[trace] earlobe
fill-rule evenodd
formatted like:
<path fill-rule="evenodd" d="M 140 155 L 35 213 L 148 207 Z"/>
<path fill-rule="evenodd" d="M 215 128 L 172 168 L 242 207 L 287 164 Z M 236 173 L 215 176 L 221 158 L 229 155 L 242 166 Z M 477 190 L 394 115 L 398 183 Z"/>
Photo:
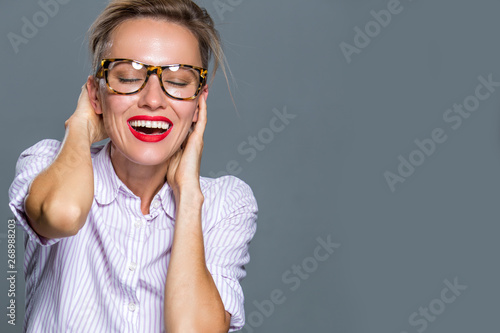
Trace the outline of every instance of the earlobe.
<path fill-rule="evenodd" d="M 89 76 L 87 82 L 87 90 L 88 92 L 89 100 L 96 114 L 100 114 L 104 113 L 102 111 L 101 104 L 99 100 L 99 93 L 98 95 L 99 87 L 99 80 L 92 76 Z"/>

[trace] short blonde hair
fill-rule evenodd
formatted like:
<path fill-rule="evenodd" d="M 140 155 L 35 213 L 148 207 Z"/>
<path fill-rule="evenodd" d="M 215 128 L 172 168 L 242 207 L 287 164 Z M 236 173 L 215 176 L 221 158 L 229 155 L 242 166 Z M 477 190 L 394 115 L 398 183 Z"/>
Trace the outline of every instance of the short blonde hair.
<path fill-rule="evenodd" d="M 100 62 L 110 45 L 112 32 L 122 23 L 127 20 L 137 18 L 148 18 L 159 19 L 178 24 L 186 28 L 197 38 L 203 67 L 208 68 L 210 61 L 213 57 L 214 63 L 211 80 L 213 80 L 216 72 L 220 65 L 227 79 L 224 63 L 224 56 L 218 31 L 215 29 L 213 20 L 204 8 L 200 8 L 197 4 L 190 0 L 111 0 L 109 4 L 93 23 L 89 30 L 89 47 L 94 71 L 98 68 Z"/>

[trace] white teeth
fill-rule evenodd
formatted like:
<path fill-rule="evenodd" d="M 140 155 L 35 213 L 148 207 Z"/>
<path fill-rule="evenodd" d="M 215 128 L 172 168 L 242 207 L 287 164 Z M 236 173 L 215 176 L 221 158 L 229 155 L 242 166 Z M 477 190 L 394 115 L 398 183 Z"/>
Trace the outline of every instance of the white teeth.
<path fill-rule="evenodd" d="M 134 120 L 129 122 L 131 126 L 136 127 L 156 128 L 166 130 L 170 128 L 170 124 L 166 122 L 162 121 L 152 121 L 138 120 Z"/>

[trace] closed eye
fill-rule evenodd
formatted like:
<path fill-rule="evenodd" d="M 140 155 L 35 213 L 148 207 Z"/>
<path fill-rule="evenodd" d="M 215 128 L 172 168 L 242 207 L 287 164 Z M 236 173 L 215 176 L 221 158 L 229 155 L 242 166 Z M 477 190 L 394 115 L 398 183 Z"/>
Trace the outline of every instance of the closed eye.
<path fill-rule="evenodd" d="M 119 78 L 120 83 L 134 83 L 140 81 L 142 80 L 140 79 L 131 79 L 123 78 Z"/>
<path fill-rule="evenodd" d="M 188 83 L 181 82 L 167 81 L 166 82 L 167 84 L 179 87 L 184 87 L 188 85 Z"/>

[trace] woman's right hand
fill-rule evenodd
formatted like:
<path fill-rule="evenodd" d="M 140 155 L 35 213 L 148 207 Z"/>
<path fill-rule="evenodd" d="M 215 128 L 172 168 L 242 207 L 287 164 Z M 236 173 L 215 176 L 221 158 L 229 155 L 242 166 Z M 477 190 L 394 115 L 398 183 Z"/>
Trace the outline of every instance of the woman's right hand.
<path fill-rule="evenodd" d="M 76 126 L 82 126 L 87 128 L 91 144 L 105 139 L 108 137 L 107 133 L 105 129 L 102 115 L 96 113 L 90 101 L 88 93 L 88 89 L 89 81 L 82 86 L 81 93 L 79 97 L 77 107 L 75 111 L 69 119 L 65 123 L 65 127 L 67 128 L 71 122 L 73 124 Z"/>
<path fill-rule="evenodd" d="M 102 118 L 94 109 L 87 90 L 93 79 L 89 78 L 86 85 L 82 87 L 76 110 L 65 123 L 66 133 L 59 152 L 53 162 L 32 181 L 29 193 L 25 200 L 25 209 L 29 224 L 37 234 L 48 239 L 75 236 L 85 223 L 94 199 L 94 173 L 90 145 L 107 137 Z"/>

